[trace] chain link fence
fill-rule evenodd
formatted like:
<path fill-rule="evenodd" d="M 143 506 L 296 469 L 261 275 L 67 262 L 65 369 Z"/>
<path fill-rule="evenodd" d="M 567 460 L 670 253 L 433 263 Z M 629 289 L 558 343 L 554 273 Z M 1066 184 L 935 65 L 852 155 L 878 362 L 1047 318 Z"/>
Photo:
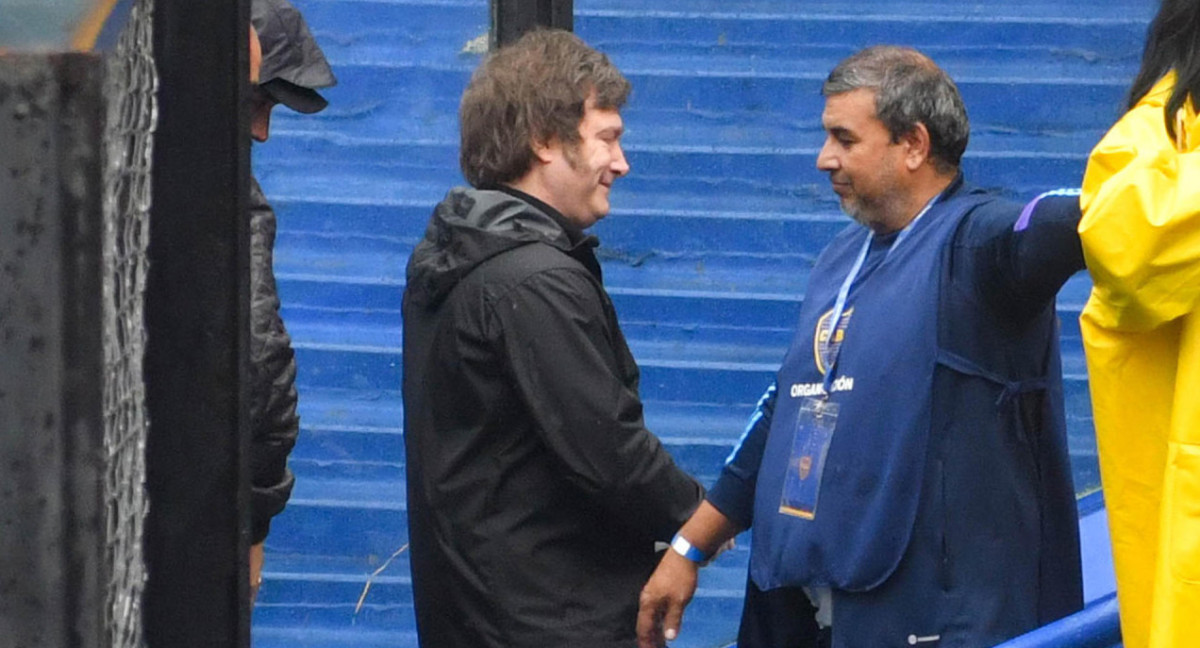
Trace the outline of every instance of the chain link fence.
<path fill-rule="evenodd" d="M 144 645 L 141 602 L 147 576 L 142 546 L 148 501 L 144 486 L 146 474 L 145 450 L 148 425 L 143 368 L 146 333 L 143 303 L 147 277 L 153 134 L 157 118 L 156 98 L 157 82 L 153 52 L 152 27 L 153 0 L 136 0 L 116 47 L 106 55 L 104 93 L 107 110 L 104 133 L 103 206 L 104 221 L 103 264 L 103 346 L 104 360 L 103 415 L 104 419 L 106 546 L 109 574 L 106 593 L 105 627 L 112 648 L 140 648 Z"/>

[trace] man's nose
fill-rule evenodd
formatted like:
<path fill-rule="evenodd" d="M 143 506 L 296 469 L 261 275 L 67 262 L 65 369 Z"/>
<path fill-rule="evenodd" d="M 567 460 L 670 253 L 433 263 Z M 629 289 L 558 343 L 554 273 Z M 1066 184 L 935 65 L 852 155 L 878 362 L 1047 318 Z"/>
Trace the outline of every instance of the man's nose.
<path fill-rule="evenodd" d="M 270 110 L 255 110 L 251 117 L 251 121 L 250 128 L 252 139 L 258 142 L 265 142 L 269 139 L 270 119 Z"/>
<path fill-rule="evenodd" d="M 618 143 L 613 146 L 615 147 L 613 161 L 610 167 L 614 174 L 619 177 L 627 174 L 631 168 L 620 144 Z"/>
<path fill-rule="evenodd" d="M 817 168 L 822 171 L 831 171 L 837 169 L 837 160 L 830 150 L 830 142 L 827 138 L 818 154 L 816 161 Z"/>

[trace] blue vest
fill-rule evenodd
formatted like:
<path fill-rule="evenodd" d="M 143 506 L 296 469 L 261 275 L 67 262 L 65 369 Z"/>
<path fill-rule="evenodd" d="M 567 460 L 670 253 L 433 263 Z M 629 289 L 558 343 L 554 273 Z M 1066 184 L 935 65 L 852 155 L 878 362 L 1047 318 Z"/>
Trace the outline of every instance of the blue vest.
<path fill-rule="evenodd" d="M 777 376 L 778 394 L 756 488 L 751 568 L 752 579 L 762 589 L 800 585 L 823 585 L 846 591 L 865 591 L 877 587 L 894 572 L 909 544 L 920 499 L 930 433 L 934 372 L 938 357 L 939 286 L 949 242 L 966 213 L 990 197 L 961 192 L 933 205 L 870 273 L 857 282 L 832 339 L 823 339 L 839 289 L 852 269 L 870 232 L 854 225 L 841 233 L 822 253 L 812 271 L 795 338 Z M 807 519 L 779 512 L 783 482 L 791 451 L 799 405 L 805 398 L 820 394 L 831 356 L 830 345 L 840 345 L 829 399 L 841 407 L 823 471 L 815 517 Z"/>

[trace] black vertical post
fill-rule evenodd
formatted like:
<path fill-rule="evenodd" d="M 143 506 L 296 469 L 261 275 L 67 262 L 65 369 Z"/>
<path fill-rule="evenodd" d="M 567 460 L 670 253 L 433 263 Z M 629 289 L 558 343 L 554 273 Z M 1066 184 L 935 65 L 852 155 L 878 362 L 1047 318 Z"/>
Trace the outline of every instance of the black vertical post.
<path fill-rule="evenodd" d="M 516 40 L 525 32 L 536 26 L 544 26 L 573 31 L 573 0 L 491 0 L 491 21 L 490 44 L 492 49 Z"/>
<path fill-rule="evenodd" d="M 96 54 L 0 56 L 0 245 L 0 645 L 33 648 L 100 648 L 105 645 L 105 586 L 108 580 L 105 559 L 102 306 L 102 176 L 103 64 Z"/>
<path fill-rule="evenodd" d="M 158 123 L 154 147 L 148 281 L 145 302 L 148 339 L 145 364 L 148 416 L 147 485 L 150 501 L 145 545 L 148 579 L 144 600 L 146 641 L 150 648 L 218 648 L 249 645 L 247 426 L 245 383 L 247 350 L 249 269 L 247 204 L 249 169 L 248 80 L 249 0 L 160 1 L 154 7 L 154 51 L 159 76 Z"/>

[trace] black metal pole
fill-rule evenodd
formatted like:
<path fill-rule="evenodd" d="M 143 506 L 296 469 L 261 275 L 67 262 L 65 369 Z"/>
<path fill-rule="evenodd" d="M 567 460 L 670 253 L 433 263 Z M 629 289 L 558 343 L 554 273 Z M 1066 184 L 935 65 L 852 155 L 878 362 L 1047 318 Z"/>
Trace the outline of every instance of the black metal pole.
<path fill-rule="evenodd" d="M 544 26 L 573 31 L 573 0 L 491 0 L 491 21 L 490 44 L 493 49 L 516 40 L 525 32 L 536 26 Z"/>
<path fill-rule="evenodd" d="M 144 599 L 146 644 L 151 648 L 217 648 L 249 645 L 247 419 L 244 375 L 247 369 L 249 264 L 247 204 L 249 171 L 248 76 L 249 0 L 158 1 L 154 10 L 154 52 L 159 75 L 158 122 L 154 148 L 148 282 L 145 302 L 148 339 L 145 366 L 148 417 L 147 486 L 150 502 L 145 545 L 149 578 Z"/>

